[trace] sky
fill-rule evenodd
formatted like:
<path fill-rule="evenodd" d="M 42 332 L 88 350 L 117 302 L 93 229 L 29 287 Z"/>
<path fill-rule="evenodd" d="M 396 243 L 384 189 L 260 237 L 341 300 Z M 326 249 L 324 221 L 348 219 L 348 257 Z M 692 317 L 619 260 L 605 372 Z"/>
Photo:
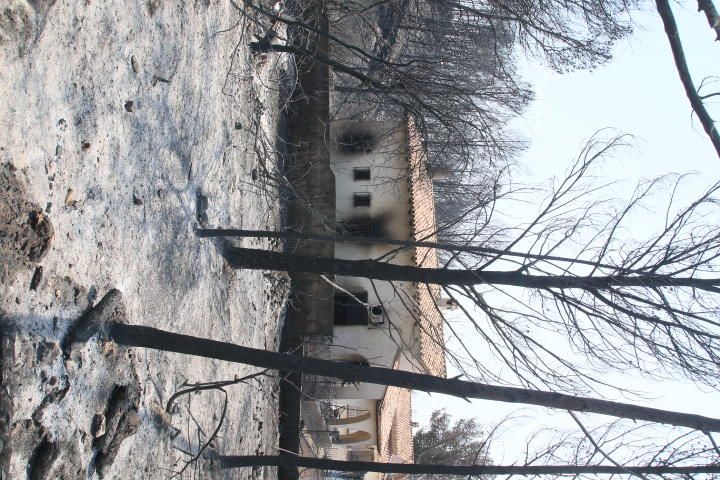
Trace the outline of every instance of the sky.
<path fill-rule="evenodd" d="M 691 118 L 691 110 L 676 71 L 660 19 L 654 10 L 635 14 L 636 30 L 634 36 L 616 45 L 611 62 L 590 72 L 584 71 L 560 75 L 536 63 L 521 61 L 521 73 L 533 85 L 537 98 L 524 114 L 511 125 L 530 141 L 530 146 L 520 159 L 522 182 L 538 183 L 555 175 L 560 176 L 578 153 L 585 141 L 598 129 L 608 128 L 633 135 L 632 147 L 605 164 L 602 176 L 609 180 L 622 180 L 633 185 L 640 179 L 671 173 L 696 172 L 691 184 L 699 192 L 710 183 L 720 179 L 720 161 L 699 123 Z M 433 409 L 444 408 L 456 417 L 473 417 L 483 424 L 491 424 L 513 411 L 519 417 L 492 446 L 491 455 L 495 464 L 520 462 L 524 436 L 542 424 L 569 428 L 574 425 L 568 415 L 533 407 L 524 408 L 487 401 L 467 402 L 461 399 L 415 392 L 413 396 L 414 420 L 422 425 L 426 424 Z M 696 12 L 696 2 L 685 2 L 672 5 L 696 86 L 705 77 L 717 74 L 720 63 L 720 42 L 714 42 L 714 33 L 708 26 L 704 16 Z M 613 375 L 613 379 L 641 388 L 652 399 L 644 405 L 720 417 L 720 394 L 702 390 L 689 383 L 648 381 L 642 378 Z M 720 107 L 714 110 L 720 115 Z"/>

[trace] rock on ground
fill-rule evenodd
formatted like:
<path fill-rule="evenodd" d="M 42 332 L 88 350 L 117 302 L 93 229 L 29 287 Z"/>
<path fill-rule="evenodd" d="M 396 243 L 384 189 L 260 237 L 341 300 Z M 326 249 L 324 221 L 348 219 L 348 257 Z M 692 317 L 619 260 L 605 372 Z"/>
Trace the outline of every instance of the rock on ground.
<path fill-rule="evenodd" d="M 238 14 L 230 2 L 99 1 L 7 0 L 0 15 L 0 162 L 3 187 L 0 192 L 0 255 L 3 261 L 0 306 L 2 388 L 0 394 L 0 462 L 5 478 L 168 478 L 194 454 L 216 427 L 226 398 L 221 391 L 208 391 L 179 397 L 171 414 L 163 411 L 168 398 L 185 384 L 230 379 L 254 372 L 248 367 L 140 349 L 121 349 L 94 336 L 63 353 L 63 341 L 72 325 L 113 287 L 122 293 L 127 322 L 262 348 L 277 349 L 278 325 L 288 283 L 283 275 L 229 270 L 215 241 L 195 238 L 192 230 L 199 225 L 273 229 L 280 223 L 280 202 L 267 174 L 274 169 L 274 143 L 281 105 L 277 84 L 287 68 L 281 56 L 252 57 L 247 47 L 258 27 Z M 246 385 L 227 386 L 227 414 L 219 436 L 207 451 L 225 454 L 259 454 L 276 451 L 276 379 L 267 377 Z M 186 469 L 183 478 L 258 478 L 271 472 L 238 470 L 223 473 L 208 459 Z M 244 245 L 271 248 L 269 242 L 244 240 Z"/>

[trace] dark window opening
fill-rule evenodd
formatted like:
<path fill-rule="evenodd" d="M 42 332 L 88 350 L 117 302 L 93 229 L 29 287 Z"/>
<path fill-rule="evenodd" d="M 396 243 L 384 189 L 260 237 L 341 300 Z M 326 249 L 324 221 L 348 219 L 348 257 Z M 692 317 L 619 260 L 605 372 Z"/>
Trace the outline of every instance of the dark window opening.
<path fill-rule="evenodd" d="M 373 236 L 372 228 L 372 224 L 369 219 L 364 221 L 360 220 L 347 224 L 346 227 L 347 235 L 355 237 L 369 237 Z"/>
<path fill-rule="evenodd" d="M 346 133 L 341 135 L 338 139 L 338 147 L 341 152 L 346 153 L 371 153 L 374 143 L 374 138 L 370 133 L 364 132 L 355 132 L 353 133 Z"/>
<path fill-rule="evenodd" d="M 371 207 L 371 197 L 370 193 L 364 192 L 357 192 L 353 194 L 353 207 Z"/>
<path fill-rule="evenodd" d="M 334 325 L 368 325 L 368 311 L 366 306 L 368 298 L 367 292 L 358 292 L 351 295 L 341 292 L 334 295 Z"/>
<path fill-rule="evenodd" d="M 370 167 L 355 167 L 353 170 L 353 176 L 355 181 L 366 181 L 371 179 Z"/>
<path fill-rule="evenodd" d="M 384 222 L 380 220 L 368 218 L 354 218 L 341 223 L 338 228 L 338 234 L 342 236 L 363 237 L 386 237 L 384 226 Z"/>

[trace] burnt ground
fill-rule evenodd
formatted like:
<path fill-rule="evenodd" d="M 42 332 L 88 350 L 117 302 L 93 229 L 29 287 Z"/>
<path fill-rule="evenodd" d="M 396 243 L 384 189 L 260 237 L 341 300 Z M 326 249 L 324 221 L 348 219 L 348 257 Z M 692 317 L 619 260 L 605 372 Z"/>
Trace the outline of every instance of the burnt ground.
<path fill-rule="evenodd" d="M 254 26 L 243 22 L 229 2 L 66 2 L 10 0 L 0 16 L 0 113 L 0 325 L 2 332 L 0 407 L 0 463 L 4 478 L 169 478 L 199 451 L 218 424 L 226 401 L 222 391 L 206 391 L 180 397 L 167 413 L 167 399 L 189 384 L 233 379 L 255 372 L 253 368 L 141 349 L 121 349 L 95 334 L 73 343 L 75 328 L 115 288 L 123 300 L 107 311 L 128 322 L 260 348 L 278 349 L 279 324 L 289 285 L 285 275 L 229 269 L 216 242 L 194 237 L 197 226 L 275 229 L 281 223 L 280 198 L 272 180 L 272 147 L 281 107 L 277 84 L 287 68 L 283 56 L 252 56 L 247 47 Z M 274 453 L 277 448 L 277 378 L 269 376 L 227 388 L 227 412 L 220 432 L 208 451 L 231 455 Z M 187 468 L 179 478 L 255 478 L 272 474 L 269 470 L 219 472 L 207 458 Z M 244 247 L 280 248 L 276 242 L 242 240 Z"/>

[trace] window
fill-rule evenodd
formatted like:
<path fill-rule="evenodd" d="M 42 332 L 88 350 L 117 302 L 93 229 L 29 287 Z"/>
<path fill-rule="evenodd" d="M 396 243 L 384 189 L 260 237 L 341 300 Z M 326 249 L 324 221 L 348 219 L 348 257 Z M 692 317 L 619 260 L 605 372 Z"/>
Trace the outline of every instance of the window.
<path fill-rule="evenodd" d="M 334 325 L 368 325 L 368 311 L 366 305 L 368 300 L 368 296 L 367 292 L 358 292 L 351 295 L 341 292 L 334 295 Z"/>
<path fill-rule="evenodd" d="M 386 230 L 385 221 L 384 217 L 378 218 L 372 218 L 363 216 L 360 216 L 339 222 L 337 226 L 337 234 L 341 236 L 362 237 L 376 237 L 389 238 L 389 235 Z"/>
<path fill-rule="evenodd" d="M 370 168 L 368 167 L 355 167 L 353 170 L 353 176 L 355 181 L 366 181 L 371 179 Z"/>
<path fill-rule="evenodd" d="M 374 138 L 370 133 L 364 132 L 348 132 L 339 136 L 338 141 L 338 147 L 341 152 L 350 154 L 357 153 L 370 153 L 374 144 Z"/>
<path fill-rule="evenodd" d="M 340 222 L 337 230 L 339 235 L 357 237 L 382 237 L 386 236 L 384 228 L 384 222 L 380 219 L 372 219 L 368 217 L 359 217 Z"/>
<path fill-rule="evenodd" d="M 370 219 L 357 219 L 344 225 L 346 231 L 349 236 L 358 237 L 368 237 L 372 236 L 372 224 Z"/>
<path fill-rule="evenodd" d="M 364 192 L 357 192 L 353 194 L 353 207 L 371 207 L 371 197 L 370 193 Z"/>

